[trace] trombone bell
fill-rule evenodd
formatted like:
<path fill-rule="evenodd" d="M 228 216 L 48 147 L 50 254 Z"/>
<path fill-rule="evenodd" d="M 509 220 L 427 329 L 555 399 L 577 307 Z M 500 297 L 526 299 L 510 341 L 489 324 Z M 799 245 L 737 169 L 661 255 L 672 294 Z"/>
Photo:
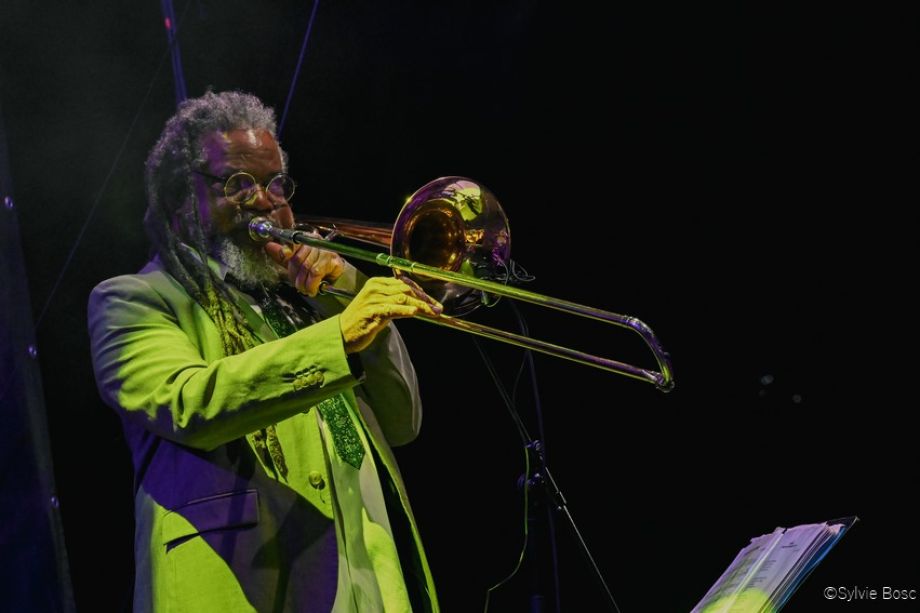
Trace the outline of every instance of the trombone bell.
<path fill-rule="evenodd" d="M 409 197 L 391 228 L 378 224 L 319 217 L 296 217 L 300 227 L 314 228 L 322 232 L 387 248 L 392 256 L 482 280 L 507 282 L 511 243 L 508 220 L 497 199 L 485 186 L 464 177 L 450 176 L 432 180 Z M 482 304 L 492 302 L 483 291 L 455 282 L 434 279 L 402 270 L 443 306 L 445 315 L 465 316 Z"/>
<path fill-rule="evenodd" d="M 401 210 L 393 227 L 391 255 L 480 279 L 493 280 L 505 279 L 510 258 L 510 231 L 507 218 L 495 196 L 483 185 L 462 177 L 451 176 L 434 180 L 423 186 L 411 196 Z M 421 276 L 412 277 L 430 295 L 443 304 L 447 314 L 461 316 L 472 311 L 486 300 L 482 292 L 457 283 L 435 280 Z"/>

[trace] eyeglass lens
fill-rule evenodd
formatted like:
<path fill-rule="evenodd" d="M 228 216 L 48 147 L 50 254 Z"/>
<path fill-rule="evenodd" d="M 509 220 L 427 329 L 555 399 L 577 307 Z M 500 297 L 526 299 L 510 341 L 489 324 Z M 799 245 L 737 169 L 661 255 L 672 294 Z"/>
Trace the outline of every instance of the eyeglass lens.
<path fill-rule="evenodd" d="M 225 185 L 225 196 L 233 202 L 240 202 L 248 200 L 255 194 L 258 183 L 253 176 L 246 173 L 237 173 L 229 177 Z M 272 178 L 265 188 L 269 196 L 279 199 L 289 199 L 294 193 L 294 181 L 286 175 L 280 174 Z"/>

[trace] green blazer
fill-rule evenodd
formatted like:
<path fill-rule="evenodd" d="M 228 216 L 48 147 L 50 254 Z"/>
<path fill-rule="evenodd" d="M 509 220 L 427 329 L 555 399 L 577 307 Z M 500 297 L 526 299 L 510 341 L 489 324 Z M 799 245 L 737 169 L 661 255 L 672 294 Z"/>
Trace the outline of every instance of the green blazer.
<path fill-rule="evenodd" d="M 225 356 L 217 329 L 206 313 L 165 270 L 157 259 L 137 274 L 108 279 L 93 290 L 89 300 L 89 328 L 94 369 L 101 398 L 120 415 L 135 468 L 136 556 L 135 611 L 220 611 L 329 611 L 335 598 L 338 564 L 329 481 L 314 405 L 331 395 L 342 394 L 362 423 L 378 467 L 406 581 L 417 610 L 439 610 L 432 578 L 404 487 L 390 446 L 405 444 L 418 436 L 422 413 L 414 370 L 399 334 L 391 324 L 360 357 L 361 366 L 354 372 L 343 348 L 338 318 L 342 306 L 332 297 L 317 298 L 312 305 L 327 318 L 280 340 L 238 293 L 238 301 L 262 344 L 240 355 Z M 282 480 L 255 450 L 248 435 L 274 423 L 290 473 Z M 363 281 L 351 266 L 335 285 L 355 288 Z"/>

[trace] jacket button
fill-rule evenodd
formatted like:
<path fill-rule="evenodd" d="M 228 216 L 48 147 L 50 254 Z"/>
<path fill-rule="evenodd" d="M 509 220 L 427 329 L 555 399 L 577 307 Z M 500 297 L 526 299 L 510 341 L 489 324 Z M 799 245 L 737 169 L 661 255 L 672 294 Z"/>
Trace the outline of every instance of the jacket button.
<path fill-rule="evenodd" d="M 317 471 L 311 471 L 308 475 L 308 481 L 312 487 L 319 490 L 324 489 L 325 485 L 325 480 L 321 474 Z"/>
<path fill-rule="evenodd" d="M 303 373 L 296 376 L 292 383 L 295 390 L 299 391 L 303 389 L 308 389 L 317 387 L 322 385 L 324 380 L 324 376 L 322 372 L 317 371 L 314 371 L 304 374 Z"/>

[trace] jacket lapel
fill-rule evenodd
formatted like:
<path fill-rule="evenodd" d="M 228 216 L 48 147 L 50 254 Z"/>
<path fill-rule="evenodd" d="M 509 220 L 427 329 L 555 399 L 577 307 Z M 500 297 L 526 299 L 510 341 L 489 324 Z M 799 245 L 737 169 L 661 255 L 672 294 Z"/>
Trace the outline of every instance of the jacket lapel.
<path fill-rule="evenodd" d="M 278 336 L 267 323 L 252 307 L 246 296 L 232 284 L 228 284 L 236 304 L 240 309 L 247 321 L 251 329 L 259 339 L 263 343 L 278 339 Z"/>

